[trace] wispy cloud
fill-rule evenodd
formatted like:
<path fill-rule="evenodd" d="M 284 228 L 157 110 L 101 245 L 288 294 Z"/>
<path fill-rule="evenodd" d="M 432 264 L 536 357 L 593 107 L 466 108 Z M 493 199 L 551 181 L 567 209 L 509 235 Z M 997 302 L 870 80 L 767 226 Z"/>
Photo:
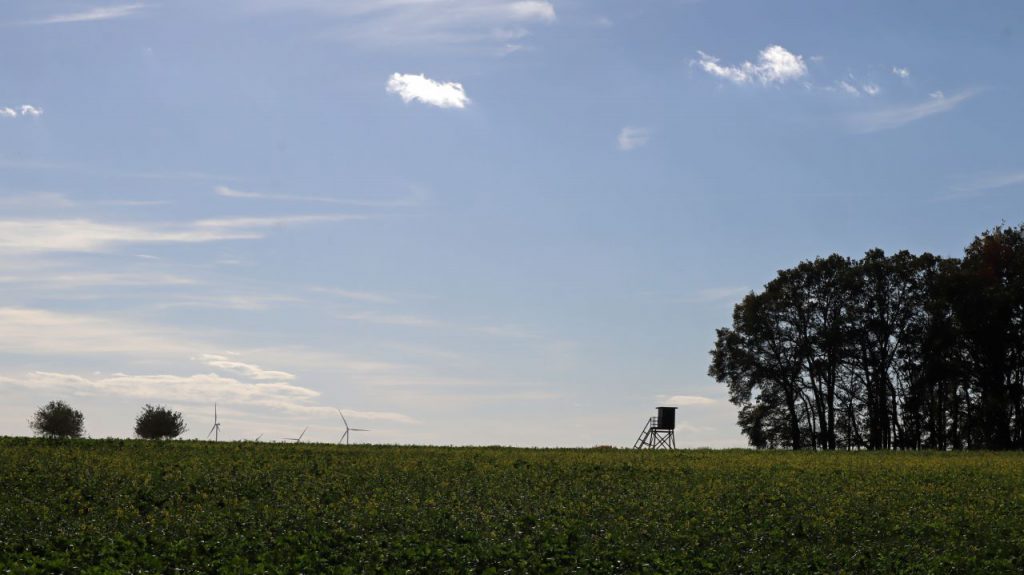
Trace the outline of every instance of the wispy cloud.
<path fill-rule="evenodd" d="M 63 194 L 50 192 L 31 192 L 19 195 L 0 198 L 0 206 L 11 208 L 67 208 L 75 206 L 75 202 Z"/>
<path fill-rule="evenodd" d="M 60 14 L 29 21 L 25 24 L 40 25 L 83 22 L 90 22 L 114 19 L 126 17 L 136 13 L 145 6 L 141 3 L 135 3 L 133 4 L 126 4 L 95 7 L 79 12 Z"/>
<path fill-rule="evenodd" d="M 265 310 L 276 304 L 302 301 L 295 297 L 278 295 L 240 294 L 210 294 L 208 295 L 177 295 L 167 297 L 156 306 L 160 309 L 185 308 L 203 308 L 223 310 L 250 311 Z"/>
<path fill-rule="evenodd" d="M 371 199 L 338 198 L 323 196 L 280 194 L 246 191 L 224 186 L 216 186 L 213 191 L 216 195 L 227 198 L 247 200 L 290 201 L 301 202 L 313 202 L 353 206 L 386 208 L 391 207 L 408 207 L 417 205 L 421 202 L 424 195 L 422 191 L 414 189 L 412 194 L 405 198 L 375 200 Z"/>
<path fill-rule="evenodd" d="M 69 313 L 33 308 L 0 307 L 0 348 L 9 353 L 44 355 L 91 355 L 98 354 L 139 355 L 147 357 L 173 355 L 188 355 L 197 348 L 184 337 L 174 334 L 173 330 L 141 325 L 128 321 L 84 314 Z"/>
<path fill-rule="evenodd" d="M 376 293 L 368 292 L 344 290 L 335 288 L 317 287 L 312 287 L 309 291 L 326 294 L 349 300 L 372 303 L 381 303 L 386 304 L 395 303 L 394 299 L 388 296 Z"/>
<path fill-rule="evenodd" d="M 443 321 L 424 316 L 405 314 L 385 314 L 370 312 L 357 312 L 359 313 L 337 314 L 337 319 L 348 321 L 355 321 L 372 324 L 402 327 L 425 328 L 435 328 L 470 334 L 483 335 L 503 338 L 522 339 L 532 339 L 538 336 L 519 326 L 511 325 L 467 325 L 458 323 Z"/>
<path fill-rule="evenodd" d="M 793 53 L 778 45 L 771 45 L 759 52 L 757 64 L 747 61 L 737 66 L 728 66 L 720 64 L 720 59 L 698 50 L 699 58 L 695 63 L 708 74 L 739 84 L 746 84 L 757 80 L 763 85 L 779 84 L 798 79 L 806 75 L 808 71 L 802 56 Z"/>
<path fill-rule="evenodd" d="M 530 27 L 537 24 L 550 24 L 557 18 L 554 6 L 548 0 L 346 0 L 342 2 L 327 0 L 263 0 L 255 4 L 260 8 L 276 10 L 305 10 L 318 12 L 328 24 L 334 22 L 337 27 L 335 34 L 345 40 L 379 48 L 393 48 L 414 45 L 495 45 L 503 47 L 530 34 Z"/>
<path fill-rule="evenodd" d="M 947 97 L 941 91 L 933 93 L 926 101 L 914 105 L 890 108 L 858 115 L 851 118 L 849 124 L 853 131 L 859 133 L 868 133 L 897 128 L 916 121 L 935 115 L 951 111 L 964 102 L 975 96 L 978 92 L 974 90 L 966 90 L 955 95 Z"/>
<path fill-rule="evenodd" d="M 723 287 L 708 288 L 699 290 L 694 294 L 681 300 L 688 303 L 709 303 L 725 301 L 733 301 L 743 298 L 750 290 L 746 287 L 734 287 L 727 286 Z"/>
<path fill-rule="evenodd" d="M 199 359 L 204 363 L 219 370 L 237 373 L 250 379 L 262 381 L 266 380 L 281 381 L 290 381 L 295 379 L 295 375 L 284 371 L 266 370 L 254 364 L 239 361 L 228 356 L 216 354 L 202 354 Z"/>
<path fill-rule="evenodd" d="M 22 284 L 30 286 L 37 290 L 77 290 L 83 287 L 130 287 L 153 286 L 184 286 L 197 285 L 199 282 L 192 278 L 177 275 L 161 273 L 87 272 L 53 272 L 38 274 L 0 274 L 0 284 Z"/>
<path fill-rule="evenodd" d="M 952 193 L 943 197 L 949 199 L 977 196 L 985 192 L 1019 186 L 1024 186 L 1024 171 L 1018 171 L 1000 174 L 988 175 L 976 178 L 970 181 L 957 185 L 952 188 Z"/>
<path fill-rule="evenodd" d="M 630 151 L 640 147 L 646 145 L 650 137 L 650 131 L 644 128 L 632 127 L 627 126 L 622 128 L 617 139 L 619 149 L 623 151 Z"/>
<path fill-rule="evenodd" d="M 891 71 L 895 75 L 901 78 L 905 79 L 910 76 L 910 72 L 908 68 L 904 68 L 893 66 Z"/>
<path fill-rule="evenodd" d="M 711 398 L 693 395 L 675 395 L 662 400 L 665 404 L 673 406 L 694 406 L 709 405 L 717 403 L 717 401 Z"/>
<path fill-rule="evenodd" d="M 428 78 L 421 74 L 404 74 L 394 73 L 389 79 L 386 88 L 388 92 L 398 94 L 404 102 L 418 101 L 441 108 L 464 108 L 470 101 L 460 83 L 450 82 L 441 83 Z"/>
<path fill-rule="evenodd" d="M 199 243 L 230 240 L 252 240 L 264 237 L 266 228 L 270 228 L 311 223 L 365 219 L 365 216 L 346 214 L 319 214 L 273 217 L 238 217 L 202 220 L 186 224 L 152 224 L 142 225 L 102 223 L 86 219 L 12 219 L 0 220 L 0 251 L 17 252 L 94 252 L 107 250 L 119 245 L 147 243 Z"/>

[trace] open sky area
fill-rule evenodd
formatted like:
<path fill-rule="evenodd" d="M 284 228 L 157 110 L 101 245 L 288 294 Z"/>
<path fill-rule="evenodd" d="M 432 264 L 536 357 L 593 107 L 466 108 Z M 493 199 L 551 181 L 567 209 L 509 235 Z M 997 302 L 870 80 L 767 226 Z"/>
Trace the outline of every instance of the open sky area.
<path fill-rule="evenodd" d="M 715 329 L 730 324 L 732 306 L 783 268 L 831 252 L 856 257 L 872 247 L 956 256 L 975 234 L 1002 223 L 1020 224 L 1024 181 L 1024 2 L 886 2 L 615 0 L 244 0 L 117 3 L 58 0 L 4 3 L 0 21 L 0 388 L 0 434 L 25 435 L 35 407 L 62 398 L 84 412 L 91 437 L 128 436 L 142 404 L 164 404 L 183 411 L 191 437 L 205 438 L 218 403 L 222 440 L 293 437 L 307 426 L 311 441 L 338 441 L 341 407 L 363 442 L 540 446 L 631 445 L 656 405 L 679 405 L 678 446 L 744 446 L 725 389 L 706 375 Z"/>

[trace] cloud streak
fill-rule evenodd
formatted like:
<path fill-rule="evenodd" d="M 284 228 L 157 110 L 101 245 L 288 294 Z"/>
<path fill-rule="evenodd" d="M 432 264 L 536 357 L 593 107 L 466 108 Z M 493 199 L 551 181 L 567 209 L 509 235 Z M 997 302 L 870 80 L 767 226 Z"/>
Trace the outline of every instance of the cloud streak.
<path fill-rule="evenodd" d="M 313 223 L 365 219 L 366 216 L 347 214 L 319 214 L 273 217 L 237 217 L 201 220 L 187 224 L 155 224 L 141 225 L 104 223 L 85 219 L 12 219 L 0 220 L 0 252 L 30 253 L 49 252 L 102 252 L 121 245 L 151 243 L 200 243 L 231 240 L 255 240 L 266 236 L 266 228 L 272 228 Z"/>
<path fill-rule="evenodd" d="M 428 78 L 422 74 L 403 74 L 395 73 L 389 78 L 386 88 L 387 92 L 398 94 L 406 104 L 415 100 L 436 107 L 461 109 L 470 103 L 461 83 L 447 82 L 442 83 Z"/>
<path fill-rule="evenodd" d="M 955 95 L 946 97 L 942 92 L 935 92 L 925 101 L 914 105 L 897 107 L 885 109 L 854 116 L 849 123 L 851 130 L 857 133 L 870 133 L 897 128 L 929 117 L 951 111 L 977 94 L 976 90 L 966 90 Z"/>
<path fill-rule="evenodd" d="M 718 402 L 714 399 L 701 396 L 689 395 L 675 395 L 663 400 L 666 405 L 679 406 L 683 407 L 688 406 L 696 406 L 711 405 Z"/>
<path fill-rule="evenodd" d="M 96 7 L 79 12 L 60 14 L 26 22 L 26 24 L 35 25 L 42 25 L 99 21 L 123 18 L 135 14 L 145 6 L 141 3 L 136 3 L 132 4 L 126 4 Z"/>
<path fill-rule="evenodd" d="M 333 18 L 337 23 L 333 35 L 349 41 L 377 48 L 391 49 L 412 46 L 458 45 L 495 45 L 503 47 L 497 53 L 506 53 L 510 42 L 528 36 L 532 25 L 554 23 L 557 18 L 554 6 L 547 0 L 347 0 L 343 1 L 323 0 L 261 0 L 257 5 L 268 10 L 303 10 L 316 12 L 329 23 Z"/>

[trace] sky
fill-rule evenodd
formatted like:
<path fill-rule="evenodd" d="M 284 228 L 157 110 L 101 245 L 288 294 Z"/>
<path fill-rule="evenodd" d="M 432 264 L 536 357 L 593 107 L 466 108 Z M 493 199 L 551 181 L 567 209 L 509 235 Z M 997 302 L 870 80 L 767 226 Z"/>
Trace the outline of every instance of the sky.
<path fill-rule="evenodd" d="M 61 398 L 84 412 L 87 435 L 128 437 L 143 404 L 167 405 L 184 413 L 190 438 L 205 438 L 218 405 L 222 440 L 295 438 L 334 443 L 343 431 L 337 409 L 343 409 L 358 442 L 456 445 L 631 446 L 657 405 L 677 405 L 679 447 L 744 447 L 725 389 L 706 375 L 716 328 L 730 325 L 732 306 L 784 268 L 833 252 L 855 257 L 874 247 L 957 256 L 976 233 L 1003 223 L 1020 224 L 1024 181 L 1024 3 L 931 1 L 834 3 L 653 0 L 265 0 L 100 2 L 96 1 L 4 2 L 0 30 L 0 341 L 0 435 L 28 435 L 27 421 L 40 404 Z"/>

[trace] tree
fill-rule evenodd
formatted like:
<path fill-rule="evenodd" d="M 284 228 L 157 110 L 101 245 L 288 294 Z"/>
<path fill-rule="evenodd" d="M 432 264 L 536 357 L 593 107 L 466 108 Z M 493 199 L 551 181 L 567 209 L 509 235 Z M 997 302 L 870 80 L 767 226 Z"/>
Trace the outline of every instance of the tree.
<path fill-rule="evenodd" d="M 28 424 L 36 435 L 48 438 L 77 438 L 82 436 L 84 432 L 84 417 L 82 413 L 74 409 L 64 401 L 52 401 L 38 409 Z"/>
<path fill-rule="evenodd" d="M 170 439 L 178 437 L 186 431 L 187 427 L 180 412 L 173 411 L 163 406 L 154 406 L 147 404 L 136 418 L 135 433 L 141 439 Z"/>
<path fill-rule="evenodd" d="M 728 386 L 730 400 L 739 408 L 738 424 L 753 446 L 822 449 L 1024 449 L 1024 227 L 999 227 L 980 234 L 966 249 L 962 260 L 901 251 L 889 256 L 875 248 L 856 261 L 837 255 L 801 262 L 796 267 L 779 271 L 760 293 L 751 292 L 734 309 L 732 326 L 718 330 L 709 375 Z"/>

